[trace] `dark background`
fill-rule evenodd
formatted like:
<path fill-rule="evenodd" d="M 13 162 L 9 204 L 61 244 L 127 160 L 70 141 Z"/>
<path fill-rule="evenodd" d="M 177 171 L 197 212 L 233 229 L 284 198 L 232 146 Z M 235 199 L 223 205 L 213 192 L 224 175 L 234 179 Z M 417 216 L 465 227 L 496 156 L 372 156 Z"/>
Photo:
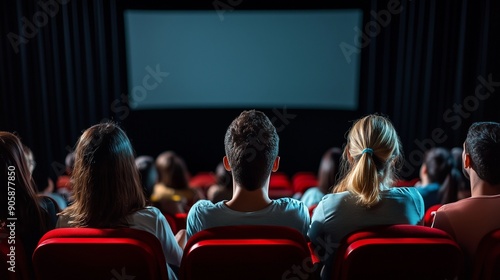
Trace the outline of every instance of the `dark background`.
<path fill-rule="evenodd" d="M 214 10 L 213 1 L 75 1 L 41 1 L 54 4 L 47 12 L 35 1 L 0 1 L 0 129 L 18 133 L 24 142 L 33 149 L 37 163 L 37 173 L 55 175 L 63 163 L 67 151 L 72 148 L 81 132 L 88 127 L 104 119 L 111 119 L 120 123 L 129 135 L 137 153 L 155 155 L 170 148 L 185 158 L 191 173 L 213 170 L 224 154 L 223 137 L 228 124 L 243 110 L 252 108 L 174 110 L 129 110 L 125 98 L 128 92 L 122 8 L 203 9 Z M 355 119 L 369 113 L 382 113 L 392 120 L 402 140 L 406 159 L 406 168 L 402 173 L 404 179 L 417 176 L 423 150 L 433 145 L 450 147 L 461 145 L 470 124 L 475 121 L 500 121 L 500 86 L 479 89 L 478 94 L 490 96 L 481 101 L 475 96 L 475 89 L 482 83 L 477 79 L 500 81 L 499 61 L 500 35 L 499 2 L 491 0 L 471 1 L 464 0 L 422 1 L 338 1 L 334 4 L 317 1 L 220 1 L 229 9 L 300 9 L 359 8 L 364 10 L 363 26 L 379 19 L 387 22 L 361 51 L 359 107 L 356 111 L 287 109 L 287 113 L 295 115 L 280 131 L 281 170 L 291 175 L 298 171 L 316 171 L 322 154 L 329 146 L 343 146 L 345 133 Z M 402 11 L 387 18 L 382 17 L 389 2 L 401 5 Z M 24 39 L 16 51 L 11 42 L 14 33 Z M 26 20 L 40 23 L 33 29 L 26 29 Z M 277 114 L 271 109 L 262 110 L 271 118 Z M 432 140 L 432 133 L 435 129 L 442 134 Z M 463 106 L 463 112 L 454 113 L 458 106 Z M 274 108 L 282 113 L 284 108 Z"/>

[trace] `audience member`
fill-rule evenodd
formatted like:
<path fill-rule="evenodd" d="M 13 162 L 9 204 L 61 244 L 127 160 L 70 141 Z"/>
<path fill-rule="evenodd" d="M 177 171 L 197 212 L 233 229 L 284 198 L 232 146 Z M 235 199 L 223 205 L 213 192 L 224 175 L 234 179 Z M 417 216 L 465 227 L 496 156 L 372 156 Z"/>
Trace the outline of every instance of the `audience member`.
<path fill-rule="evenodd" d="M 38 195 L 44 196 L 52 199 L 55 204 L 56 202 L 56 212 L 60 212 L 62 209 L 66 208 L 68 203 L 66 199 L 60 194 L 55 192 L 55 186 L 54 182 L 56 178 L 51 178 L 50 174 L 47 169 L 39 168 L 34 168 L 38 165 L 36 165 L 34 153 L 32 151 L 27 145 L 23 144 L 24 154 L 29 167 L 30 172 L 35 184 Z"/>
<path fill-rule="evenodd" d="M 480 240 L 485 234 L 495 229 L 500 228 L 500 211 L 498 211 L 500 203 L 500 123 L 492 122 L 477 122 L 470 126 L 464 145 L 463 160 L 463 166 L 466 177 L 470 179 L 471 193 L 471 197 L 463 199 L 453 203 L 443 205 L 436 213 L 434 220 L 433 227 L 441 229 L 453 236 L 462 249 L 466 257 L 466 268 L 470 268 L 473 257 Z"/>
<path fill-rule="evenodd" d="M 454 159 L 455 167 L 453 171 L 453 175 L 456 179 L 458 186 L 457 200 L 463 199 L 471 196 L 470 185 L 470 184 L 469 180 L 465 176 L 462 163 L 462 158 L 463 148 L 461 147 L 455 147 L 451 149 L 452 158 L 453 157 Z"/>
<path fill-rule="evenodd" d="M 160 241 L 167 263 L 168 274 L 171 279 L 177 278 L 171 266 L 179 267 L 182 255 L 182 248 L 185 244 L 185 231 L 180 231 L 175 237 L 166 219 L 157 208 L 146 206 L 146 201 L 140 181 L 139 174 L 134 161 L 134 153 L 130 142 L 124 131 L 114 124 L 109 122 L 95 125 L 84 131 L 77 142 L 73 178 L 74 202 L 64 210 L 59 217 L 56 227 L 82 227 L 105 228 L 129 227 L 147 231 L 155 235 Z"/>
<path fill-rule="evenodd" d="M 282 198 L 275 200 L 270 199 L 268 195 L 270 173 L 278 170 L 280 159 L 278 155 L 279 138 L 274 126 L 264 113 L 255 110 L 244 111 L 233 120 L 226 132 L 224 141 L 225 149 L 225 155 L 222 160 L 226 170 L 230 171 L 233 179 L 234 191 L 232 198 L 228 201 L 221 201 L 215 204 L 207 200 L 201 200 L 194 204 L 188 213 L 187 224 L 187 233 L 189 237 L 202 230 L 213 227 L 235 225 L 270 225 L 287 226 L 298 230 L 306 236 L 310 220 L 308 210 L 302 202 L 291 198 Z"/>
<path fill-rule="evenodd" d="M 33 275 L 31 260 L 31 256 L 41 236 L 48 231 L 54 228 L 57 220 L 56 213 L 56 206 L 52 200 L 42 196 L 37 196 L 36 186 L 31 174 L 32 169 L 25 155 L 23 145 L 19 138 L 13 134 L 8 132 L 0 131 L 0 178 L 3 187 L 0 195 L 0 231 L 5 233 L 11 230 L 9 224 L 14 223 L 16 236 L 22 243 L 25 250 L 25 258 L 32 277 Z M 15 221 L 8 221 L 8 218 L 15 218 Z M 7 205 L 12 205 L 13 209 L 8 209 Z M 7 242 L 7 240 L 0 240 L 0 242 Z"/>
<path fill-rule="evenodd" d="M 220 162 L 217 166 L 215 172 L 216 179 L 216 183 L 208 188 L 207 193 L 207 197 L 211 202 L 216 203 L 220 201 L 229 200 L 232 198 L 233 190 L 233 185 L 231 173 L 225 169 L 223 162 Z"/>
<path fill-rule="evenodd" d="M 434 147 L 425 152 L 424 161 L 420 169 L 420 181 L 415 184 L 416 188 L 423 197 L 426 211 L 430 207 L 437 204 L 443 204 L 457 201 L 458 189 L 458 183 L 452 173 L 454 166 L 454 161 L 448 149 L 441 147 Z"/>
<path fill-rule="evenodd" d="M 324 154 L 320 163 L 318 174 L 318 186 L 307 189 L 304 193 L 300 199 L 307 207 L 313 206 L 319 203 L 325 194 L 327 194 L 336 183 L 337 178 L 340 168 L 340 160 L 342 153 L 341 148 L 334 147 L 327 150 Z"/>
<path fill-rule="evenodd" d="M 56 186 L 57 193 L 61 194 L 64 197 L 68 203 L 71 203 L 72 199 L 72 187 L 71 178 L 72 172 L 74 167 L 75 155 L 74 151 L 67 153 L 65 160 L 65 168 L 64 173 L 57 177 Z"/>
<path fill-rule="evenodd" d="M 389 119 L 378 115 L 368 115 L 356 121 L 348 133 L 346 146 L 343 153 L 341 165 L 342 179 L 334 188 L 333 193 L 325 195 L 316 208 L 311 221 L 311 226 L 308 234 L 311 241 L 316 248 L 320 248 L 325 242 L 336 248 L 341 240 L 347 235 L 352 232 L 369 226 L 397 224 L 417 224 L 421 222 L 424 215 L 424 205 L 422 197 L 415 188 L 391 187 L 395 179 L 396 168 L 400 166 L 401 153 L 401 146 L 399 138 Z M 325 266 L 322 272 L 322 279 L 330 279 L 334 252 L 321 260 Z"/>
<path fill-rule="evenodd" d="M 165 151 L 156 157 L 156 167 L 158 171 L 159 179 L 157 184 L 155 185 L 152 197 L 152 201 L 160 205 L 163 212 L 173 215 L 177 213 L 184 213 L 188 212 L 190 207 L 198 200 L 204 198 L 200 190 L 189 187 L 188 171 L 184 160 L 172 151 Z"/>
<path fill-rule="evenodd" d="M 150 200 L 154 189 L 155 184 L 158 182 L 158 173 L 155 166 L 155 161 L 153 157 L 145 155 L 136 157 L 135 162 L 136 166 L 139 170 L 141 183 L 145 196 L 148 201 Z"/>

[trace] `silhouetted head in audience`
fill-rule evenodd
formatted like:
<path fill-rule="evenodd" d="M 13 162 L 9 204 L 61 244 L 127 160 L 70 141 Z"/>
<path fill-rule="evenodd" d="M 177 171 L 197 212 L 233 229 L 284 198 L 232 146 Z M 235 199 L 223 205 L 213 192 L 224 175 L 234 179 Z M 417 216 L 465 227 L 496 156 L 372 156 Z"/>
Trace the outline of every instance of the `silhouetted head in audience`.
<path fill-rule="evenodd" d="M 66 173 L 67 175 L 71 175 L 74 168 L 75 160 L 75 152 L 69 152 L 66 157 L 65 160 Z"/>
<path fill-rule="evenodd" d="M 32 151 L 27 145 L 23 144 L 24 156 L 25 154 L 26 161 L 28 164 L 29 170 L 32 174 L 36 166 L 36 163 L 33 152 Z"/>
<path fill-rule="evenodd" d="M 332 187 L 336 185 L 337 176 L 340 170 L 340 160 L 342 155 L 342 151 L 339 147 L 334 147 L 327 150 L 324 154 L 320 163 L 318 174 L 318 186 L 321 191 L 326 194 Z"/>
<path fill-rule="evenodd" d="M 341 164 L 343 175 L 341 180 L 334 190 L 334 192 L 348 191 L 358 196 L 358 201 L 362 206 L 371 207 L 380 201 L 380 191 L 388 188 L 393 185 L 395 178 L 395 171 L 400 165 L 402 147 L 398 136 L 390 120 L 383 116 L 372 114 L 358 120 L 354 123 L 347 136 L 347 143 L 344 150 Z"/>
<path fill-rule="evenodd" d="M 188 172 L 184 160 L 180 157 L 173 151 L 166 151 L 157 156 L 156 162 L 156 167 L 158 171 L 159 178 L 159 182 L 170 188 L 180 190 L 189 188 Z"/>
<path fill-rule="evenodd" d="M 279 138 L 275 128 L 269 119 L 263 112 L 253 110 L 243 111 L 237 118 L 233 120 L 226 132 L 224 142 L 226 155 L 223 160 L 226 169 L 231 171 L 235 183 L 246 190 L 250 191 L 262 188 L 268 183 L 271 171 L 276 171 L 279 166 L 278 148 L 279 142 Z"/>
<path fill-rule="evenodd" d="M 146 206 L 146 202 L 135 163 L 134 152 L 131 144 L 125 132 L 115 124 L 110 122 L 95 125 L 84 131 L 77 142 L 75 153 L 75 166 L 73 172 L 73 183 L 74 203 L 62 212 L 70 217 L 70 224 L 76 227 L 95 227 L 100 228 L 126 226 L 126 216 Z"/>
<path fill-rule="evenodd" d="M 453 172 L 455 165 L 453 157 L 448 149 L 441 147 L 435 147 L 426 151 L 424 157 L 424 161 L 420 169 L 420 177 L 422 185 L 426 185 L 435 183 L 440 185 L 439 196 L 441 199 L 441 204 L 453 202 L 458 200 L 458 185 L 457 178 L 453 176 Z"/>
<path fill-rule="evenodd" d="M 500 123 L 492 122 L 476 122 L 471 125 L 468 131 L 467 137 L 464 144 L 463 163 L 465 175 L 470 178 L 472 193 L 477 195 L 478 193 L 489 194 L 500 193 Z M 484 189 L 474 191 L 476 185 L 482 185 Z"/>
<path fill-rule="evenodd" d="M 462 160 L 463 148 L 461 147 L 455 147 L 451 149 L 452 158 L 454 158 L 454 162 L 455 166 L 452 174 L 456 179 L 458 183 L 458 189 L 457 200 L 465 198 L 470 197 L 471 193 L 470 188 L 470 183 L 468 179 L 465 175 L 465 172 L 463 166 Z"/>
<path fill-rule="evenodd" d="M 211 185 L 207 190 L 207 199 L 215 203 L 225 200 L 230 200 L 233 195 L 233 180 L 230 172 L 225 169 L 223 162 L 221 162 L 216 166 L 215 173 L 215 184 Z"/>
<path fill-rule="evenodd" d="M 149 200 L 152 194 L 154 189 L 154 185 L 158 182 L 158 174 L 155 165 L 155 161 L 153 157 L 144 155 L 136 158 L 135 162 L 140 174 L 141 184 L 143 188 L 146 199 Z"/>
<path fill-rule="evenodd" d="M 0 200 L 2 207 L 0 207 L 0 229 L 2 224 L 7 222 L 7 218 L 14 217 L 9 213 L 14 213 L 17 219 L 16 224 L 16 232 L 20 234 L 33 234 L 37 232 L 41 234 L 48 230 L 49 220 L 48 214 L 40 207 L 34 180 L 33 180 L 29 164 L 25 155 L 24 145 L 17 136 L 8 132 L 0 131 L 0 179 L 2 183 L 2 189 L 0 195 Z M 8 203 L 9 197 L 15 197 L 15 207 L 12 212 L 8 211 Z"/>
<path fill-rule="evenodd" d="M 232 182 L 232 177 L 230 172 L 225 169 L 224 165 L 221 161 L 217 166 L 215 171 L 216 183 L 216 184 L 225 188 L 226 189 L 232 190 L 233 185 Z"/>
<path fill-rule="evenodd" d="M 424 161 L 420 169 L 420 177 L 422 184 L 426 184 L 435 183 L 442 184 L 447 178 L 450 174 L 452 169 L 454 166 L 454 161 L 448 149 L 441 147 L 435 147 L 426 151 L 424 157 Z"/>

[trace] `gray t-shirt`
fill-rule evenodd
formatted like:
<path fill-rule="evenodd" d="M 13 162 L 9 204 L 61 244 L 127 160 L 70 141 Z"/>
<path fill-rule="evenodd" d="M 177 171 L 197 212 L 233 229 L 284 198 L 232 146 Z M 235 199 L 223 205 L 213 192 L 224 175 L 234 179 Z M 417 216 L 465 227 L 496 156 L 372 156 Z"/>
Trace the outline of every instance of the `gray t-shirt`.
<path fill-rule="evenodd" d="M 272 201 L 270 205 L 261 210 L 252 212 L 241 212 L 233 210 L 226 206 L 224 200 L 215 204 L 207 200 L 201 200 L 195 203 L 191 208 L 188 214 L 187 221 L 187 236 L 188 238 L 200 231 L 209 228 L 220 226 L 243 225 L 267 225 L 286 226 L 297 229 L 300 232 L 307 238 L 307 232 L 309 227 L 310 219 L 307 207 L 301 202 L 292 198 L 282 198 Z"/>

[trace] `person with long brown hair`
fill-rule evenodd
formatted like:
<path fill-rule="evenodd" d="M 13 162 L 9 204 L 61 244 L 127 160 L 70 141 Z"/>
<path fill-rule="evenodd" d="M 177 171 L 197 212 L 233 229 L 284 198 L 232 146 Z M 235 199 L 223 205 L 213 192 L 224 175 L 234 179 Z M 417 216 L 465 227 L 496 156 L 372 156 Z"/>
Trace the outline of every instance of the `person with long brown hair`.
<path fill-rule="evenodd" d="M 369 226 L 399 224 L 416 224 L 422 221 L 424 213 L 424 205 L 422 197 L 415 188 L 400 188 L 392 187 L 395 180 L 395 174 L 402 156 L 402 149 L 399 138 L 391 122 L 385 117 L 373 114 L 364 117 L 356 121 L 347 135 L 347 142 L 343 153 L 341 165 L 341 179 L 333 189 L 333 193 L 325 195 L 316 208 L 311 220 L 311 225 L 308 235 L 311 241 L 316 247 L 328 244 L 335 248 L 345 236 L 352 232 Z M 334 251 L 324 260 L 325 268 L 322 275 L 324 279 L 330 279 L 332 259 L 335 253 Z"/>
<path fill-rule="evenodd" d="M 193 204 L 200 199 L 204 199 L 203 194 L 198 190 L 189 186 L 189 173 L 185 161 L 173 151 L 169 150 L 161 153 L 157 157 L 155 163 L 158 175 L 158 181 L 155 185 L 151 199 L 163 212 L 172 215 L 179 213 L 187 213 Z"/>
<path fill-rule="evenodd" d="M 0 232 L 10 232 L 8 225 L 14 225 L 16 238 L 21 241 L 24 248 L 25 260 L 32 276 L 31 263 L 31 256 L 41 236 L 49 230 L 54 228 L 56 219 L 56 206 L 51 199 L 37 194 L 35 183 L 32 177 L 30 168 L 25 156 L 24 145 L 18 137 L 10 132 L 0 131 L 0 182 L 2 182 L 2 189 L 0 193 Z M 12 221 L 8 218 L 16 218 Z M 9 204 L 12 208 L 8 208 Z"/>
<path fill-rule="evenodd" d="M 177 279 L 172 269 L 171 265 L 179 267 L 182 256 L 182 248 L 185 243 L 185 231 L 180 231 L 175 238 L 166 219 L 157 208 L 146 206 L 146 201 L 141 184 L 132 146 L 125 132 L 112 122 L 108 122 L 95 125 L 85 130 L 77 142 L 75 154 L 75 165 L 72 176 L 74 203 L 62 211 L 56 227 L 77 227 L 110 228 L 129 227 L 144 230 L 153 234 L 159 239 L 166 258 L 170 279 Z"/>

